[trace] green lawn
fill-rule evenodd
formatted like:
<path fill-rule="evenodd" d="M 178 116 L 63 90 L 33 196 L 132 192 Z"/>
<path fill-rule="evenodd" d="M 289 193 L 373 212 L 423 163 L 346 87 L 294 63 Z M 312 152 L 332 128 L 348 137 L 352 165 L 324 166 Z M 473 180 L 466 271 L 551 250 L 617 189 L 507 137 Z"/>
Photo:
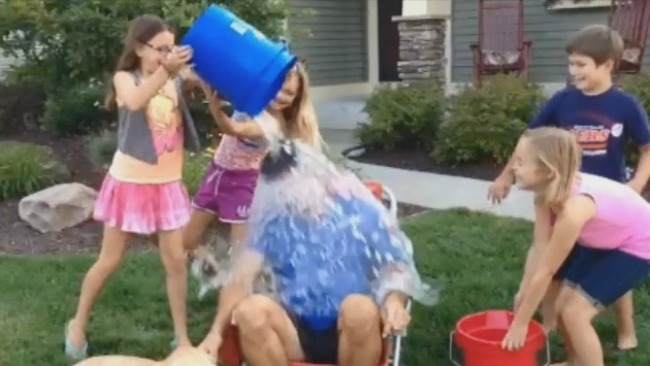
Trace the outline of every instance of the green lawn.
<path fill-rule="evenodd" d="M 448 336 L 458 317 L 484 309 L 509 307 L 519 279 L 524 254 L 530 240 L 531 226 L 526 222 L 464 211 L 440 211 L 405 221 L 404 226 L 416 245 L 416 256 L 423 276 L 439 278 L 444 285 L 440 304 L 432 308 L 414 306 L 413 319 L 403 356 L 404 366 L 448 365 Z M 0 258 L 0 365 L 64 365 L 61 342 L 64 322 L 73 312 L 81 278 L 92 261 L 90 257 L 58 257 Z M 131 255 L 107 287 L 95 310 L 89 330 L 92 354 L 120 353 L 158 358 L 167 354 L 172 330 L 164 287 L 164 275 L 158 259 L 155 255 Z M 649 281 L 636 292 L 638 334 L 640 341 L 639 350 L 626 356 L 612 352 L 616 331 L 610 315 L 597 323 L 608 354 L 608 365 L 650 365 L 650 308 L 641 305 L 650 303 Z M 197 342 L 208 328 L 214 314 L 214 303 L 209 299 L 199 302 L 191 295 L 189 306 L 191 334 Z M 553 355 L 562 357 L 561 350 L 554 344 Z"/>

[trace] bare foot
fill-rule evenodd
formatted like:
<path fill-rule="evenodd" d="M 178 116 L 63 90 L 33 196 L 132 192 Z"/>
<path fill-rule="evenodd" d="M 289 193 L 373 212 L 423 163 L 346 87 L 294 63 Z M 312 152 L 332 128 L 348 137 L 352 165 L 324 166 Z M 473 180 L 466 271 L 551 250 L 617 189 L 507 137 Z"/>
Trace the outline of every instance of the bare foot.
<path fill-rule="evenodd" d="M 73 346 L 78 349 L 82 349 L 86 343 L 86 339 L 85 330 L 77 326 L 77 320 L 71 320 L 68 324 L 68 340 L 71 344 Z"/>
<path fill-rule="evenodd" d="M 619 335 L 618 340 L 618 344 L 617 346 L 619 350 L 624 351 L 629 351 L 637 348 L 638 344 L 638 343 L 637 339 L 635 335 L 629 336 L 623 336 Z"/>

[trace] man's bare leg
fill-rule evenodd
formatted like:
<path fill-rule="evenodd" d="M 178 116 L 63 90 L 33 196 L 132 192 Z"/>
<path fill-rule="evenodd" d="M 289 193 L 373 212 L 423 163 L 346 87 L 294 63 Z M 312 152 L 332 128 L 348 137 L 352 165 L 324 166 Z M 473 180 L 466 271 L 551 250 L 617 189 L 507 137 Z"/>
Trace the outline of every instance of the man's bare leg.
<path fill-rule="evenodd" d="M 374 301 L 369 297 L 361 295 L 350 295 L 345 299 L 341 305 L 338 324 L 340 334 L 339 339 L 339 364 L 342 366 L 375 366 L 379 364 L 380 358 L 382 353 L 381 322 L 380 312 Z"/>
<path fill-rule="evenodd" d="M 251 295 L 240 303 L 233 312 L 233 319 L 239 330 L 241 345 L 244 358 L 250 366 L 288 366 L 289 361 L 300 361 L 305 359 L 301 347 L 297 332 L 291 320 L 283 308 L 273 300 L 263 295 Z"/>

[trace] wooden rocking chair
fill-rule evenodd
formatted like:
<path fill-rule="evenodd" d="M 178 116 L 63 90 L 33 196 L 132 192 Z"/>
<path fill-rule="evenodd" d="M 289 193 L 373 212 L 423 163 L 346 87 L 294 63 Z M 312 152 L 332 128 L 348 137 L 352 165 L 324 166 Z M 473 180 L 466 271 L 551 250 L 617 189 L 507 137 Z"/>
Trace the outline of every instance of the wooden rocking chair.
<path fill-rule="evenodd" d="M 504 2 L 495 2 L 491 3 L 484 0 L 479 0 L 479 36 L 478 43 L 469 45 L 473 53 L 474 79 L 475 84 L 480 85 L 483 77 L 503 73 L 516 73 L 527 77 L 532 43 L 524 39 L 523 19 L 524 15 L 524 7 L 523 0 Z"/>
<path fill-rule="evenodd" d="M 616 69 L 616 76 L 618 77 L 622 74 L 635 75 L 641 72 L 643 64 L 643 59 L 646 46 L 650 20 L 650 2 L 647 0 L 612 0 L 610 12 L 608 19 L 608 24 L 610 28 L 619 32 L 624 41 L 624 50 Z"/>

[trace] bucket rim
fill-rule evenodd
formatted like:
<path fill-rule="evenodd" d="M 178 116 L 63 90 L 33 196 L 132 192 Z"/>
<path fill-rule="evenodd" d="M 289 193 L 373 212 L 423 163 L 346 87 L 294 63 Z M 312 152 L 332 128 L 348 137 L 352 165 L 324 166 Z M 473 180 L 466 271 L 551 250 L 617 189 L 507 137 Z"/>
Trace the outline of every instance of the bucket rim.
<path fill-rule="evenodd" d="M 260 69 L 259 74 L 264 74 L 276 61 L 280 57 L 281 57 L 283 52 L 288 53 L 291 57 L 291 61 L 285 67 L 282 74 L 286 76 L 293 66 L 297 63 L 298 59 L 297 55 L 293 54 L 294 53 L 289 52 L 287 48 L 283 46 L 282 50 L 275 55 L 264 67 Z M 255 80 L 252 80 L 251 84 L 250 84 L 249 88 L 255 87 Z M 268 103 L 266 104 L 258 114 L 264 111 L 268 107 Z M 250 109 L 248 104 L 243 109 Z M 281 83 L 280 89 L 283 87 Z M 276 91 L 278 92 L 281 90 Z M 251 103 L 246 103 L 249 104 Z"/>
<path fill-rule="evenodd" d="M 489 313 L 504 313 L 510 316 L 515 316 L 512 311 L 500 309 L 490 309 L 466 315 L 462 317 L 456 322 L 455 329 L 456 335 L 471 341 L 474 342 L 486 345 L 492 345 L 496 346 L 501 344 L 502 340 L 488 340 L 477 337 L 470 334 L 461 329 L 460 326 L 464 321 Z M 529 329 L 526 336 L 524 347 L 539 338 L 546 338 L 546 336 L 543 325 L 534 319 L 531 319 L 528 325 Z M 537 330 L 536 332 L 529 331 L 531 326 Z"/>

